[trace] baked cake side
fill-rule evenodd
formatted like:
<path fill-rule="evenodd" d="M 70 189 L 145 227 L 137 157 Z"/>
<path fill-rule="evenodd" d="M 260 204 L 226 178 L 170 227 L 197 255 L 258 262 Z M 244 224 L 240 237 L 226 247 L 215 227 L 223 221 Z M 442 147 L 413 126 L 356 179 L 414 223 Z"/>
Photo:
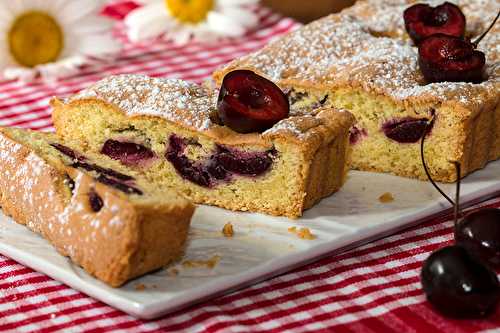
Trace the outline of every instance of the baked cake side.
<path fill-rule="evenodd" d="M 417 50 L 404 32 L 403 11 L 415 2 L 402 0 L 380 1 L 357 1 L 355 6 L 341 13 L 326 17 L 303 27 L 271 43 L 261 50 L 232 62 L 214 73 L 215 82 L 220 83 L 225 74 L 236 69 L 249 69 L 273 81 L 288 93 L 292 110 L 303 110 L 321 106 L 347 109 L 357 118 L 351 134 L 351 141 L 353 148 L 352 167 L 356 169 L 391 173 L 412 178 L 427 179 L 420 161 L 419 141 L 424 132 L 426 123 L 434 119 L 433 126 L 427 140 L 425 151 L 433 179 L 450 183 L 456 179 L 452 160 L 461 161 L 463 176 L 485 166 L 487 162 L 500 158 L 500 66 L 499 62 L 500 46 L 498 24 L 481 42 L 479 48 L 485 52 L 487 57 L 485 80 L 479 84 L 447 82 L 427 84 L 419 70 Z M 498 1 L 459 1 L 468 21 L 467 34 L 473 38 L 486 29 L 498 11 Z"/>
<path fill-rule="evenodd" d="M 95 163 L 99 162 L 66 147 L 53 135 L 3 127 L 0 131 L 0 202 L 3 211 L 17 222 L 40 234 L 55 246 L 57 251 L 85 269 L 88 273 L 114 287 L 118 287 L 130 279 L 160 268 L 181 256 L 186 239 L 194 206 L 183 198 L 172 192 L 148 190 L 140 181 L 133 180 L 131 176 L 104 169 Z"/>
<path fill-rule="evenodd" d="M 209 204 L 233 210 L 260 212 L 297 218 L 302 215 L 303 210 L 339 189 L 345 179 L 349 154 L 348 133 L 353 120 L 349 113 L 326 108 L 284 119 L 263 133 L 238 134 L 228 127 L 217 124 L 214 93 L 196 85 L 177 80 L 150 78 L 143 76 L 124 75 L 107 78 L 66 101 L 53 100 L 53 119 L 57 133 L 67 141 L 83 146 L 87 151 L 100 154 L 104 160 L 121 170 L 132 169 L 142 174 L 155 186 L 175 188 L 197 203 Z M 136 163 L 129 163 L 123 154 L 125 147 L 135 143 L 147 156 Z"/>

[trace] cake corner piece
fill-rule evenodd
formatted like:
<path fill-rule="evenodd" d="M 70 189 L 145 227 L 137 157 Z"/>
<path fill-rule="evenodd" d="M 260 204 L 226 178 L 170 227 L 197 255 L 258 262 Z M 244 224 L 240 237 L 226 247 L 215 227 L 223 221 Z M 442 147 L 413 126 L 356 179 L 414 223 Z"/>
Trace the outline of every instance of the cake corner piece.
<path fill-rule="evenodd" d="M 72 261 L 81 266 L 90 274 L 113 287 L 119 287 L 129 280 L 160 268 L 179 258 L 183 251 L 194 207 L 190 202 L 174 193 L 165 193 L 160 196 L 136 185 L 132 188 L 131 179 L 123 180 L 127 176 L 103 169 L 86 157 L 84 162 L 81 154 L 61 145 L 55 135 L 11 128 L 0 128 L 0 135 L 0 202 L 3 211 L 17 222 L 40 234 L 52 244 L 62 255 L 70 257 Z M 73 159 L 77 153 L 78 160 Z M 138 190 L 132 193 L 131 188 Z"/>

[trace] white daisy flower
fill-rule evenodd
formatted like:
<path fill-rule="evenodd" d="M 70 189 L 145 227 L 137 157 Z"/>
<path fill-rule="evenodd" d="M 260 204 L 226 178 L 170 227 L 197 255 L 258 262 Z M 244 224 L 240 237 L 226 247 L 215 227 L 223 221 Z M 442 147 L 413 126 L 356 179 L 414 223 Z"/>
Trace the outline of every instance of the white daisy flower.
<path fill-rule="evenodd" d="M 258 23 L 258 18 L 249 5 L 257 4 L 259 0 L 136 0 L 144 5 L 130 12 L 125 18 L 125 24 L 127 28 L 127 35 L 132 42 L 137 42 L 161 36 L 173 41 L 177 44 L 184 44 L 192 39 L 205 42 L 225 37 L 236 37 L 242 35 Z"/>
<path fill-rule="evenodd" d="M 119 49 L 119 44 L 111 36 L 111 21 L 98 15 L 102 4 L 101 0 L 10 0 L 3 1 L 0 7 L 0 78 L 29 81 L 39 77 L 45 80 L 51 80 L 76 73 L 79 67 L 90 59 L 85 56 L 93 56 L 97 57 L 114 52 Z"/>

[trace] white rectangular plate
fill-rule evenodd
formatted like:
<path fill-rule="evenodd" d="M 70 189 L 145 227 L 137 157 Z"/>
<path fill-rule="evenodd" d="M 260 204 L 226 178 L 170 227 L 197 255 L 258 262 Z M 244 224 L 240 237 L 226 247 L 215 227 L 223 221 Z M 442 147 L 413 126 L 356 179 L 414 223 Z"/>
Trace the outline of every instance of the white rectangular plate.
<path fill-rule="evenodd" d="M 60 255 L 42 238 L 0 213 L 0 252 L 26 265 L 91 296 L 137 317 L 149 319 L 269 277 L 318 258 L 396 231 L 421 221 L 425 217 L 442 212 L 451 206 L 433 189 L 430 183 L 387 175 L 352 171 L 346 184 L 340 191 L 306 212 L 303 218 L 296 221 L 257 214 L 232 212 L 212 207 L 200 206 L 194 216 L 188 244 L 184 258 L 175 265 L 137 279 L 118 289 L 111 288 L 91 277 Z M 463 203 L 471 202 L 500 193 L 500 160 L 467 177 L 463 182 L 461 199 Z M 287 230 L 291 226 L 309 228 L 317 238 L 313 240 L 303 240 Z M 205 261 L 219 255 L 220 260 L 215 267 L 187 267 L 181 263 L 187 261 Z M 227 222 L 232 222 L 235 232 L 234 238 L 225 238 L 220 231 Z M 377 199 L 385 192 L 391 192 L 395 201 L 383 204 Z M 442 185 L 449 194 L 454 193 L 454 184 Z M 178 271 L 177 275 L 172 274 L 174 268 Z M 145 287 L 138 290 L 138 284 Z"/>

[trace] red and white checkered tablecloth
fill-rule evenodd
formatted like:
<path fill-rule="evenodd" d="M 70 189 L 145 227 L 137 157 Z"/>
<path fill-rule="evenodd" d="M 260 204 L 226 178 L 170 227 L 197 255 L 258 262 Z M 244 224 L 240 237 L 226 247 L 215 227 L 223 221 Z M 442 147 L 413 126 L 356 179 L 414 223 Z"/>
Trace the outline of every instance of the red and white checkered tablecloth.
<path fill-rule="evenodd" d="M 153 321 L 138 320 L 11 260 L 0 255 L 0 331 L 26 332 L 79 331 L 100 332 L 117 331 L 150 332 L 154 331 L 223 332 L 320 332 L 466 332 L 500 328 L 500 310 L 487 320 L 447 320 L 431 309 L 422 292 L 419 277 L 421 263 L 433 250 L 452 242 L 452 224 L 450 215 L 430 220 L 419 226 L 339 255 L 333 256 L 237 292 L 189 308 Z M 48 104 L 50 97 L 68 95 L 109 74 L 126 73 L 143 73 L 154 76 L 166 76 L 200 81 L 208 77 L 214 68 L 232 59 L 261 47 L 274 37 L 281 35 L 297 26 L 293 21 L 260 9 L 261 20 L 258 30 L 238 40 L 221 42 L 213 45 L 192 44 L 180 47 L 165 43 L 128 45 L 119 57 L 108 62 L 97 62 L 82 69 L 80 74 L 51 85 L 40 83 L 24 84 L 13 82 L 0 83 L 0 125 L 15 126 L 46 130 L 51 128 L 50 111 Z M 108 8 L 107 14 L 119 18 L 134 6 L 130 2 Z M 500 196 L 470 209 L 476 209 L 480 206 L 500 207 Z"/>

